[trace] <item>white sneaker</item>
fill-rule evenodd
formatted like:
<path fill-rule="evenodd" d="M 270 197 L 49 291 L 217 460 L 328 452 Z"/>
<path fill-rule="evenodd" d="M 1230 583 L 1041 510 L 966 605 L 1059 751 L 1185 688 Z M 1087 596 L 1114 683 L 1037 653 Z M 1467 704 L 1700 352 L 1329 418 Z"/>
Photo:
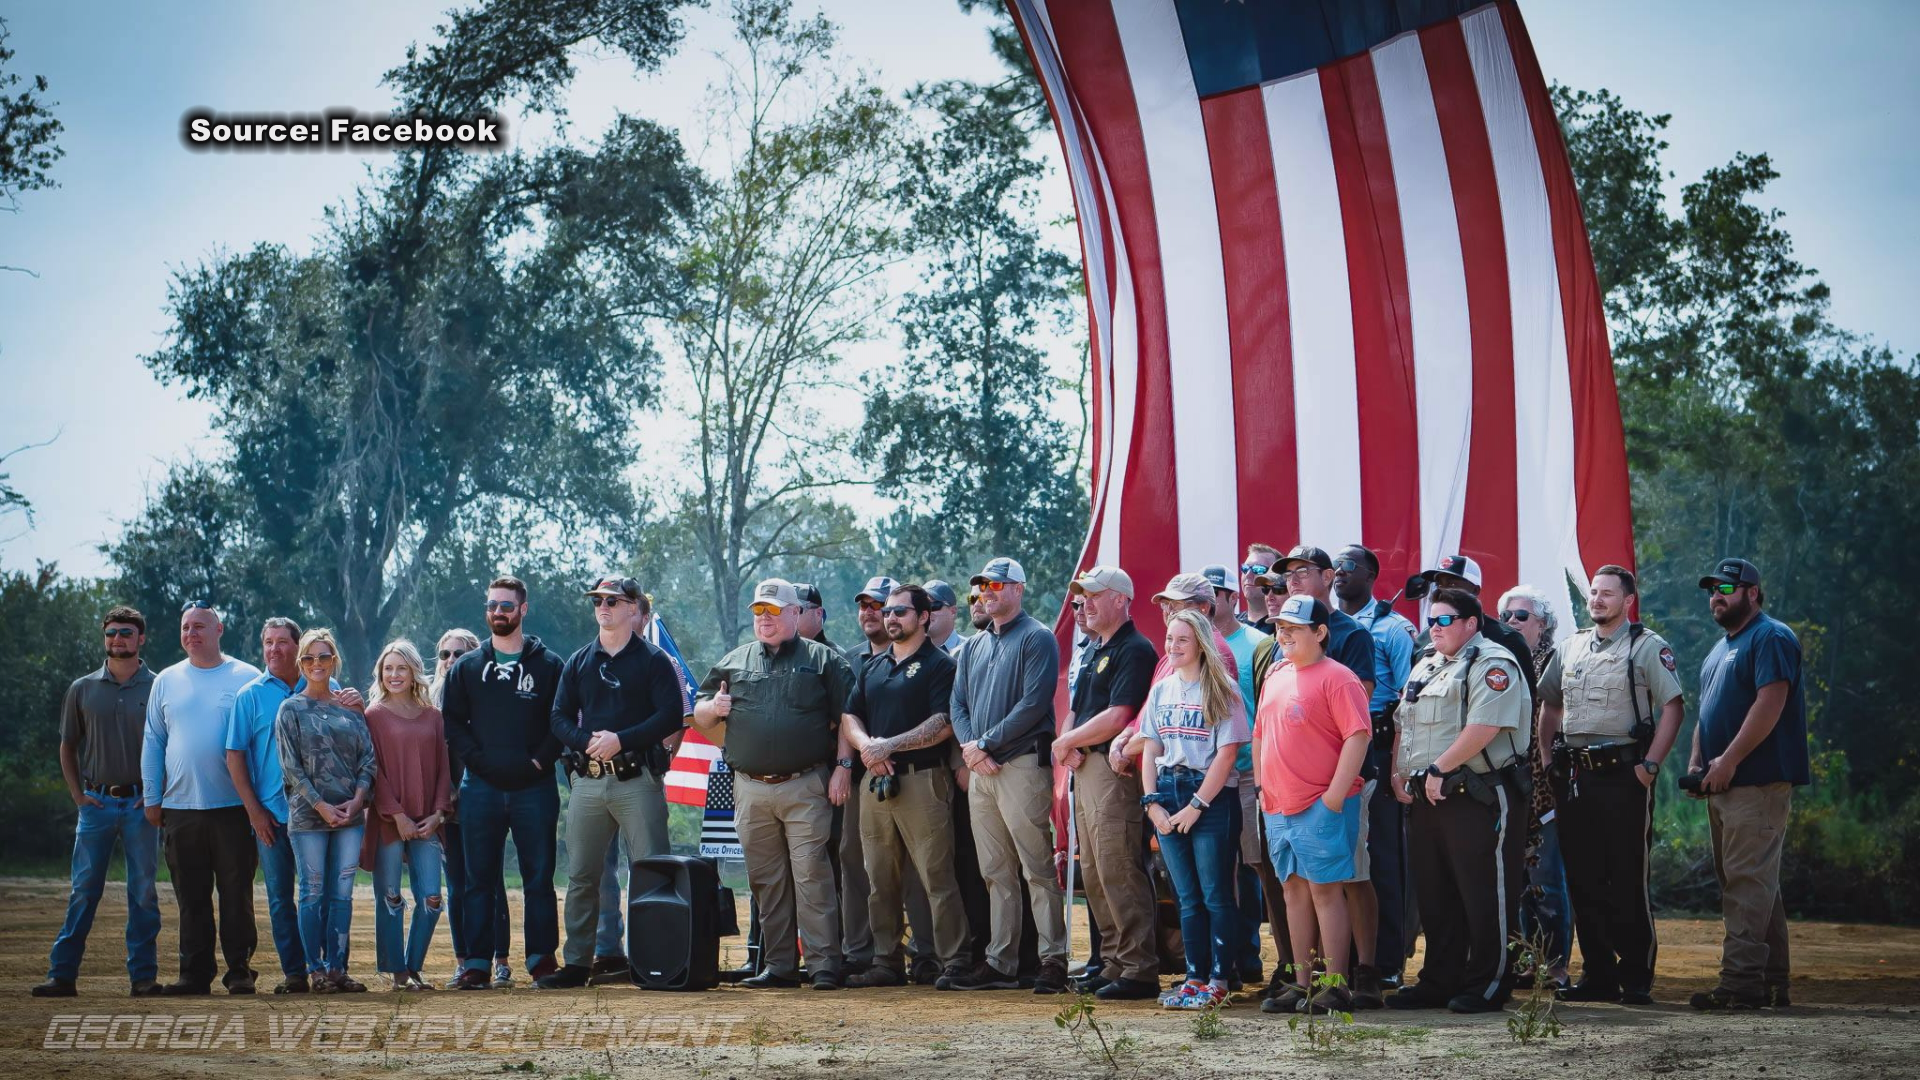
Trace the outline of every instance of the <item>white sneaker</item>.
<path fill-rule="evenodd" d="M 512 986 L 513 980 L 510 966 L 505 963 L 498 963 L 493 970 L 493 979 L 492 986 L 496 989 L 506 989 Z"/>

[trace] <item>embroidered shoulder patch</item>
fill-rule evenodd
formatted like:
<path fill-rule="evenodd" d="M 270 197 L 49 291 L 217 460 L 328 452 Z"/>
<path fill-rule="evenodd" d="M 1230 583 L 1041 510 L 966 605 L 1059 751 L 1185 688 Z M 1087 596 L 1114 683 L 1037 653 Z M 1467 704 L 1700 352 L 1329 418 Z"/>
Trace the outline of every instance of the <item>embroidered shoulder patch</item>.
<path fill-rule="evenodd" d="M 1104 673 L 1108 666 L 1111 656 L 1102 656 L 1096 664 L 1096 673 Z"/>
<path fill-rule="evenodd" d="M 1495 692 L 1504 692 L 1510 685 L 1510 677 L 1504 668 L 1496 666 L 1489 669 L 1485 676 L 1486 685 Z"/>
<path fill-rule="evenodd" d="M 1663 666 L 1670 672 L 1676 671 L 1676 659 L 1670 647 L 1664 647 L 1660 650 L 1659 659 Z"/>

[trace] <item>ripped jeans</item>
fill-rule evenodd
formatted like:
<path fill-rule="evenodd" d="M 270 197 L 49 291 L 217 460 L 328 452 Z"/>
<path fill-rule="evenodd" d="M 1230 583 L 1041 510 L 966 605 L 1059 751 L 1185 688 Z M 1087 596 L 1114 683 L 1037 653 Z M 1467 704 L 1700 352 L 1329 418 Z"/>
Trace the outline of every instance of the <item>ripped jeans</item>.
<path fill-rule="evenodd" d="M 397 840 L 380 846 L 374 872 L 377 969 L 386 975 L 420 971 L 431 943 L 434 929 L 446 906 L 442 886 L 443 848 L 437 835 L 421 840 Z M 406 903 L 400 892 L 403 853 L 414 903 L 411 931 L 402 933 Z"/>
<path fill-rule="evenodd" d="M 332 829 L 289 831 L 298 879 L 297 900 L 298 921 L 310 973 L 343 972 L 347 970 L 352 910 L 352 896 L 364 831 L 363 823 Z"/>

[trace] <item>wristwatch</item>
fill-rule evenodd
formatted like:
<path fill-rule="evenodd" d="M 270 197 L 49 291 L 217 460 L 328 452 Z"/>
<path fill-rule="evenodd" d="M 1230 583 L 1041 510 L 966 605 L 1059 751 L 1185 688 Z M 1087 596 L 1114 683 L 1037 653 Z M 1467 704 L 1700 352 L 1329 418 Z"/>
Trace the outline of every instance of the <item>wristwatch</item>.
<path fill-rule="evenodd" d="M 1189 806 L 1194 809 L 1203 811 L 1209 808 L 1210 804 L 1202 800 L 1197 793 L 1191 797 Z"/>
<path fill-rule="evenodd" d="M 1647 769 L 1650 775 L 1657 776 L 1662 762 L 1652 759 L 1642 759 L 1638 764 Z"/>
<path fill-rule="evenodd" d="M 854 761 L 849 758 L 842 758 L 835 762 L 836 767 L 851 770 L 854 768 Z"/>

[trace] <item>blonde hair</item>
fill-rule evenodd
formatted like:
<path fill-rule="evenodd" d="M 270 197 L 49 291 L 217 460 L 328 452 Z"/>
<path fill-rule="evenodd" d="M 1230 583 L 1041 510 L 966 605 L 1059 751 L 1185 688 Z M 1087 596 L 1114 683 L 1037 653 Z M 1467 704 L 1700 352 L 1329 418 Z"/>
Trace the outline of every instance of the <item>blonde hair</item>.
<path fill-rule="evenodd" d="M 454 628 L 446 631 L 440 636 L 436 644 L 436 650 L 450 639 L 460 640 L 469 650 L 479 648 L 479 638 L 472 632 L 463 628 Z M 448 665 L 437 665 L 429 690 L 430 702 L 438 709 L 443 701 L 445 677 Z"/>
<path fill-rule="evenodd" d="M 386 658 L 391 655 L 398 656 L 409 670 L 410 676 L 409 699 L 421 707 L 434 707 L 434 700 L 430 692 L 423 660 L 418 650 L 409 640 L 402 638 L 389 643 L 379 653 L 374 664 L 369 698 L 370 704 L 378 704 L 390 696 L 385 686 L 383 671 Z"/>
<path fill-rule="evenodd" d="M 338 672 L 339 647 L 331 631 L 325 628 L 314 628 L 305 632 L 298 640 L 296 658 L 302 658 L 308 655 L 309 648 L 315 643 L 324 642 L 331 648 L 336 661 L 335 673 Z"/>
<path fill-rule="evenodd" d="M 1184 624 L 1190 629 L 1198 647 L 1200 682 L 1203 688 L 1203 723 L 1211 726 L 1231 716 L 1240 693 L 1237 681 L 1229 675 L 1214 639 L 1214 630 L 1210 621 L 1198 611 L 1189 609 L 1174 614 L 1168 624 L 1170 631 L 1173 624 Z"/>

